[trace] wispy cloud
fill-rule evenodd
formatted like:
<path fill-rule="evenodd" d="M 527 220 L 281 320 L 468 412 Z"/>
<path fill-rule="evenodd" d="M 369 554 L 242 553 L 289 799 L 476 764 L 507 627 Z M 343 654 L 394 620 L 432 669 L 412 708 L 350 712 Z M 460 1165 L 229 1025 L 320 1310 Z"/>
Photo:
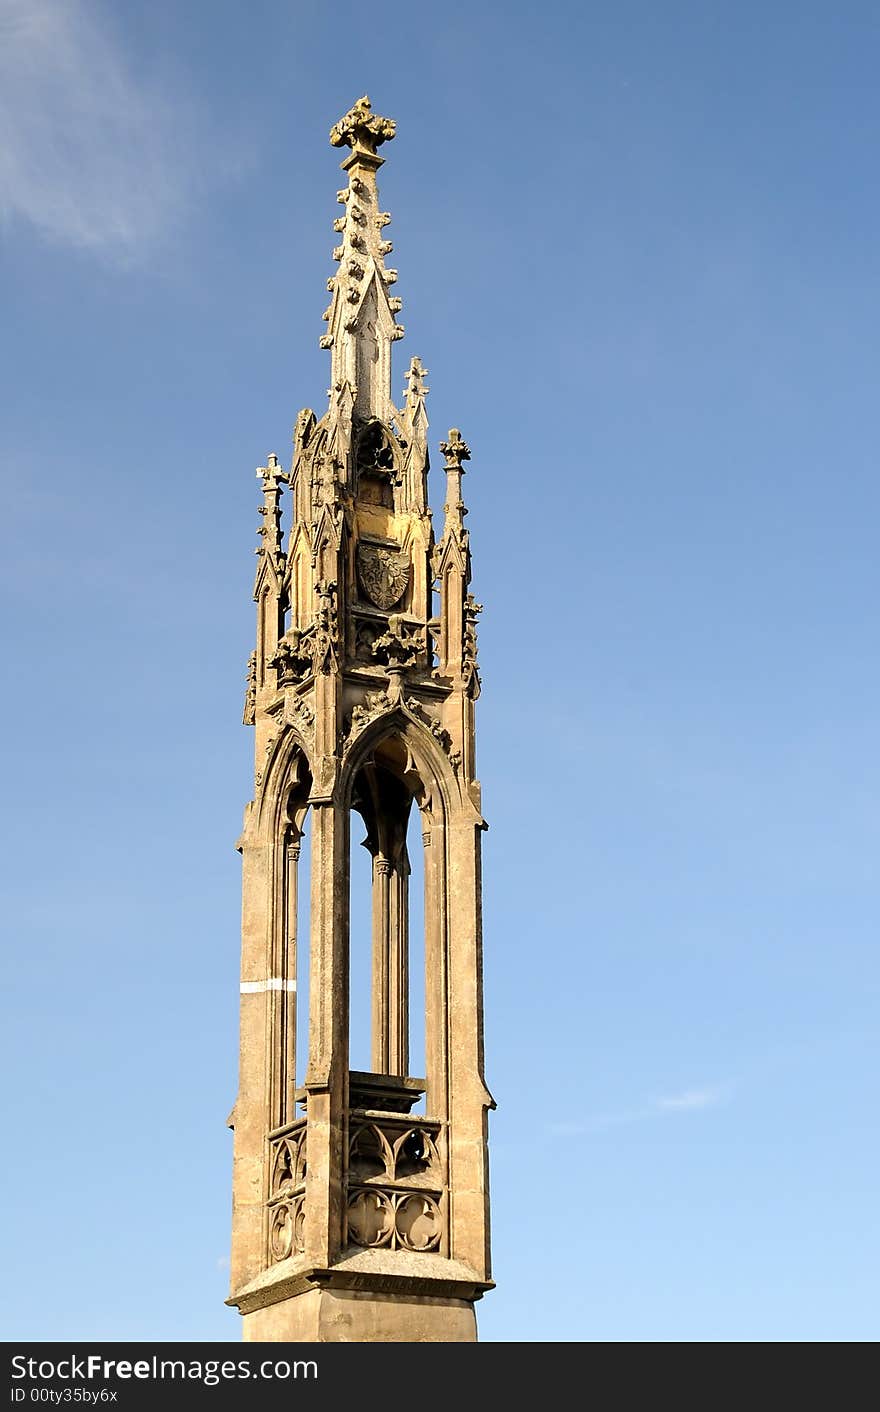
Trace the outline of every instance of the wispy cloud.
<path fill-rule="evenodd" d="M 0 0 L 0 217 L 5 222 L 24 219 L 50 239 L 126 262 L 139 257 L 170 229 L 186 209 L 198 177 L 195 103 L 169 77 L 147 76 L 126 52 L 112 9 L 102 10 L 96 0 Z"/>
<path fill-rule="evenodd" d="M 730 1085 L 717 1085 L 691 1088 L 678 1093 L 656 1097 L 638 1106 L 628 1109 L 590 1115 L 580 1119 L 572 1119 L 548 1124 L 547 1131 L 549 1136 L 559 1138 L 574 1137 L 612 1127 L 689 1112 L 709 1109 L 725 1101 L 730 1095 Z"/>
<path fill-rule="evenodd" d="M 724 1093 L 722 1089 L 717 1087 L 705 1087 L 686 1090 L 677 1094 L 657 1098 L 654 1102 L 656 1110 L 662 1113 L 670 1113 L 709 1108 L 717 1105 L 722 1100 Z"/>

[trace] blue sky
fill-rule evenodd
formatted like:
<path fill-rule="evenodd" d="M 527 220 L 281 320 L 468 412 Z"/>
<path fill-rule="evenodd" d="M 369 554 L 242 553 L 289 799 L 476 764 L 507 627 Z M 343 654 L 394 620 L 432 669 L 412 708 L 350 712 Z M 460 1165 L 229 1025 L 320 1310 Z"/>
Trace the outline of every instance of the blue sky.
<path fill-rule="evenodd" d="M 380 178 L 404 304 L 395 389 L 413 352 L 430 368 L 432 442 L 459 425 L 473 449 L 466 484 L 481 620 L 480 772 L 484 788 L 487 1077 L 500 1105 L 491 1122 L 496 1291 L 479 1306 L 481 1337 L 490 1341 L 853 1340 L 877 1338 L 877 966 L 880 676 L 877 648 L 878 7 L 856 3 L 387 4 L 375 20 L 353 3 L 0 0 L 0 195 L 3 547 L 0 563 L 6 608 L 4 916 L 6 928 L 4 1246 L 6 1339 L 231 1339 L 239 1319 L 226 1308 L 231 1145 L 223 1123 L 236 1089 L 239 861 L 233 849 L 251 780 L 251 734 L 239 724 L 250 639 L 258 466 L 274 450 L 287 462 L 296 411 L 324 405 L 329 358 L 318 349 L 340 174 L 326 131 L 363 91 L 399 125 Z"/>

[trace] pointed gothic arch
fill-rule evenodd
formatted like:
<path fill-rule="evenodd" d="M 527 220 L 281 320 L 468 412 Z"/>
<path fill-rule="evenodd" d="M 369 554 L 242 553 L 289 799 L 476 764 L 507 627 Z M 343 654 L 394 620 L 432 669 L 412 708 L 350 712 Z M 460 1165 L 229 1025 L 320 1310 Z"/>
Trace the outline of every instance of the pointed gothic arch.
<path fill-rule="evenodd" d="M 444 1000 L 441 981 L 448 967 L 447 940 L 438 929 L 441 896 L 445 888 L 445 830 L 449 790 L 456 784 L 449 764 L 427 727 L 400 706 L 367 726 L 346 759 L 339 785 L 345 810 L 360 814 L 366 829 L 365 845 L 372 858 L 371 1071 L 408 1080 L 414 1085 L 424 1078 L 427 1111 L 434 1111 L 440 1101 L 447 1056 L 438 1050 Z M 417 869 L 422 878 L 422 938 L 412 936 L 410 882 L 412 867 L 408 845 L 408 827 L 414 808 L 419 813 L 417 836 L 426 856 L 433 846 L 437 864 Z M 413 980 L 410 951 L 412 941 L 424 960 L 424 1016 L 412 1014 Z M 426 1074 L 417 1076 L 410 1072 L 411 1023 L 424 1025 Z"/>

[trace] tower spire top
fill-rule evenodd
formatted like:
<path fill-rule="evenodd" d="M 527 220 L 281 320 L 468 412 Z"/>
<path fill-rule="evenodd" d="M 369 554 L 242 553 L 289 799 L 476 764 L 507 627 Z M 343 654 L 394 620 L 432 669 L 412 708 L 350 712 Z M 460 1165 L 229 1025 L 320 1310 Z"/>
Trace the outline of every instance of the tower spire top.
<path fill-rule="evenodd" d="M 396 130 L 395 120 L 373 114 L 369 97 L 365 94 L 353 106 L 330 130 L 330 144 L 337 147 L 349 146 L 355 156 L 376 156 L 376 150 L 379 145 L 394 138 Z"/>
<path fill-rule="evenodd" d="M 395 137 L 396 122 L 373 113 L 369 98 L 365 94 L 330 130 L 330 144 L 352 149 L 341 165 L 349 176 L 349 184 L 336 195 L 346 212 L 333 223 L 340 240 L 332 254 L 340 269 L 327 283 L 332 298 L 323 316 L 329 331 L 320 339 L 321 346 L 331 350 L 331 407 L 348 384 L 355 413 L 362 421 L 374 417 L 387 422 L 395 413 L 391 397 L 391 344 L 404 336 L 404 328 L 395 320 L 403 301 L 389 293 L 398 272 L 385 266 L 385 256 L 391 253 L 392 242 L 384 238 L 384 228 L 391 220 L 390 214 L 379 210 L 376 173 L 383 161 L 376 148 Z"/>

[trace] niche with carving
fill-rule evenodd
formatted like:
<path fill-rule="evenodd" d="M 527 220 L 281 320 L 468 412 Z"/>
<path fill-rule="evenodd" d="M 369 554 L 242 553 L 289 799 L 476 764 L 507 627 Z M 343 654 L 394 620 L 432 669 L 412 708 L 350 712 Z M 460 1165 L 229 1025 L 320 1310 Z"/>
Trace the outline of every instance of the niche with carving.
<path fill-rule="evenodd" d="M 393 509 L 393 495 L 394 455 L 390 433 L 380 420 L 373 418 L 364 424 L 357 438 L 355 459 L 357 480 L 357 497 L 360 501 Z"/>

